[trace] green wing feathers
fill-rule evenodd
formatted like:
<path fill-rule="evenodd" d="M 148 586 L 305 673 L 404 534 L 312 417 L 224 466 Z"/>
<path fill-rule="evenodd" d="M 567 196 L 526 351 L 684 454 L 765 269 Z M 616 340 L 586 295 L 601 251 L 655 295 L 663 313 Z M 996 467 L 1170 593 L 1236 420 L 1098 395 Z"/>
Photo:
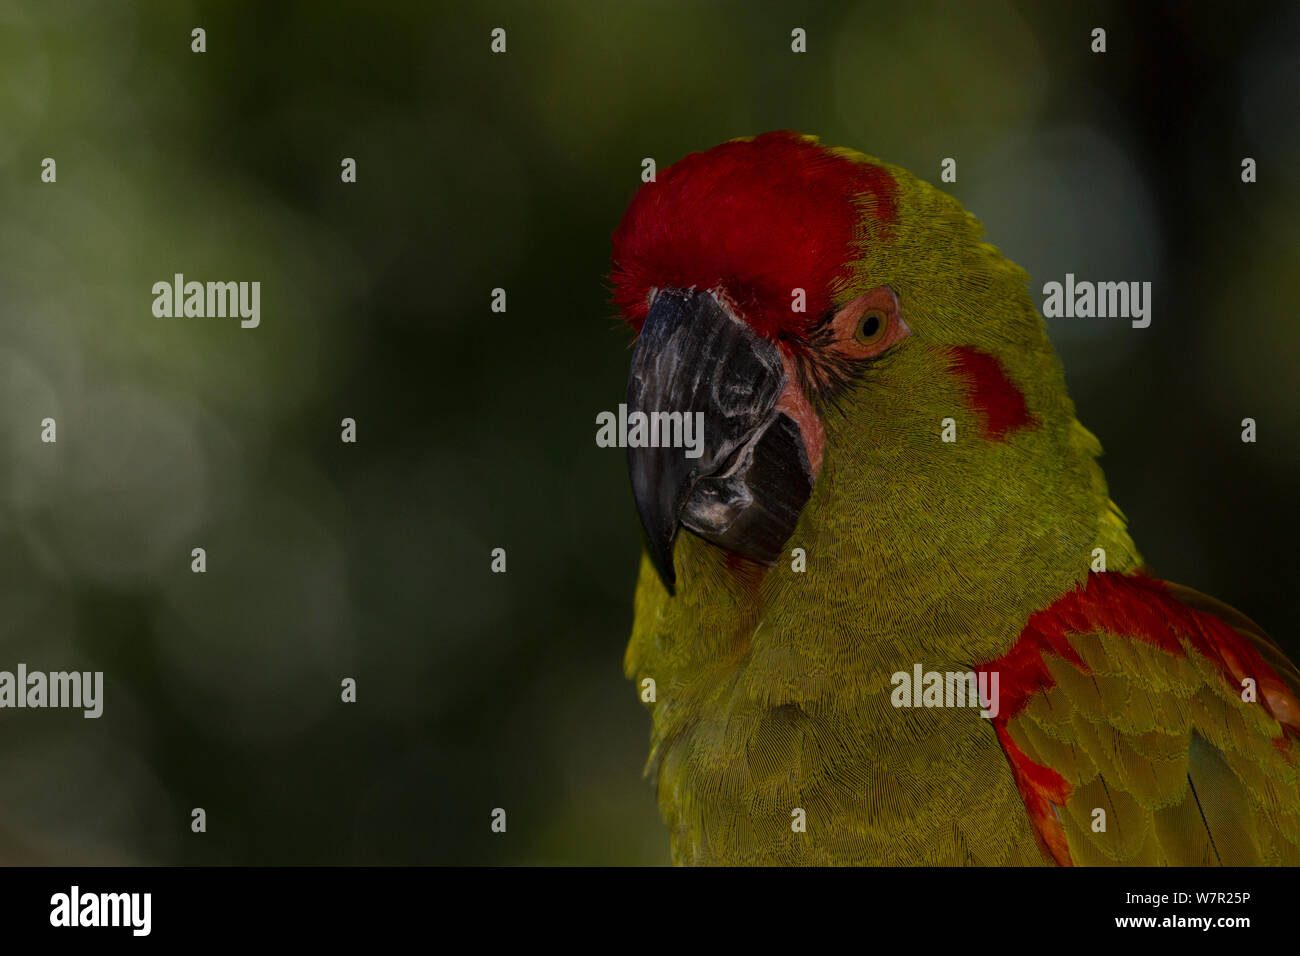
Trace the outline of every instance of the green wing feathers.
<path fill-rule="evenodd" d="M 1013 701 L 1000 730 L 1012 767 L 1022 779 L 1044 770 L 1059 777 L 1055 787 L 1030 788 L 1026 803 L 1046 848 L 1057 847 L 1057 861 L 1083 865 L 1225 865 L 1300 864 L 1300 705 L 1300 673 L 1256 625 L 1234 610 L 1195 591 L 1139 575 L 1093 575 L 1086 586 L 1030 620 L 1016 653 L 1004 659 L 1023 698 Z M 1045 793 L 1050 812 L 1034 813 L 1033 798 Z"/>

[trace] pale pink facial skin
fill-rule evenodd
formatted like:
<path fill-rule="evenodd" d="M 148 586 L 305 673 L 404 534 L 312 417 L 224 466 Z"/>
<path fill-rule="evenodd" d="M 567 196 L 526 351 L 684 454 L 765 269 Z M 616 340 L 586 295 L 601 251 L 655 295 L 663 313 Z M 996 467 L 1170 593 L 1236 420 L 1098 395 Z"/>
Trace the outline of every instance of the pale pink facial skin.
<path fill-rule="evenodd" d="M 808 458 L 814 482 L 819 475 L 825 438 L 822 423 L 800 387 L 798 375 L 792 357 L 787 349 L 781 348 L 781 355 L 785 370 L 786 380 L 784 388 L 776 404 L 776 409 L 790 418 L 798 425 Z"/>
<path fill-rule="evenodd" d="M 835 315 L 832 321 L 834 340 L 830 347 L 849 358 L 863 360 L 880 354 L 911 334 L 900 312 L 897 296 L 888 286 L 879 286 L 847 303 Z M 819 476 L 823 458 L 825 435 L 822 423 L 801 387 L 794 360 L 788 348 L 782 344 L 781 353 L 786 375 L 786 384 L 776 406 L 777 410 L 787 415 L 798 425 L 808 457 L 814 481 Z M 872 310 L 880 313 L 885 331 L 877 340 L 868 345 L 858 341 L 855 333 L 862 316 Z"/>

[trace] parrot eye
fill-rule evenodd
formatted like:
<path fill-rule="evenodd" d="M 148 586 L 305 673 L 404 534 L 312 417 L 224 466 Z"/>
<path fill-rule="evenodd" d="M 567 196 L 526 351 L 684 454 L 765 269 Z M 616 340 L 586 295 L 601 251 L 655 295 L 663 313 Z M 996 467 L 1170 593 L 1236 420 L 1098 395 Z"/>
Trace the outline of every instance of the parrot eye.
<path fill-rule="evenodd" d="M 901 314 L 897 296 L 889 286 L 879 286 L 843 305 L 833 315 L 829 323 L 829 331 L 833 337 L 834 349 L 850 360 L 863 360 L 877 357 L 912 334 Z"/>
<path fill-rule="evenodd" d="M 859 344 L 866 346 L 876 345 L 884 336 L 888 326 L 887 318 L 883 312 L 877 309 L 869 309 L 862 315 L 857 324 L 854 333 L 854 337 Z"/>

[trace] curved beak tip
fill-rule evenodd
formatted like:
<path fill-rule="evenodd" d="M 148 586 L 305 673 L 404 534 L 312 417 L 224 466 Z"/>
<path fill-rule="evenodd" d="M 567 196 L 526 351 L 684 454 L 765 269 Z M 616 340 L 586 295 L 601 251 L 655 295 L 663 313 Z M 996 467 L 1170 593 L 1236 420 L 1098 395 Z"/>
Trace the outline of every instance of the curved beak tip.
<path fill-rule="evenodd" d="M 774 408 L 785 383 L 784 367 L 775 347 L 758 337 L 746 324 L 730 315 L 709 291 L 663 289 L 656 295 L 634 349 L 627 394 L 627 417 L 650 423 L 643 440 L 627 438 L 628 464 L 633 493 L 645 535 L 646 551 L 668 593 L 675 596 L 674 545 L 682 526 L 720 547 L 767 564 L 791 532 L 810 491 L 811 475 L 797 426 Z M 659 431 L 656 422 L 680 424 L 680 432 Z M 678 439 L 696 443 L 688 456 Z"/>

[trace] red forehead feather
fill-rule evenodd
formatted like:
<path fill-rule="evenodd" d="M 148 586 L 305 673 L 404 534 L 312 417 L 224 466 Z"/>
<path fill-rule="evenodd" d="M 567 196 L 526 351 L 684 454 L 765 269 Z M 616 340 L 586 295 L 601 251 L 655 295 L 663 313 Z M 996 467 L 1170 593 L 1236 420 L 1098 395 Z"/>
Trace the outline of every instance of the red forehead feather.
<path fill-rule="evenodd" d="M 761 334 L 773 338 L 780 329 L 799 329 L 816 320 L 831 304 L 831 290 L 836 280 L 845 278 L 855 254 L 850 243 L 862 237 L 862 208 L 855 199 L 874 198 L 874 225 L 878 229 L 896 221 L 895 182 L 882 168 L 853 161 L 790 132 L 773 132 L 748 141 L 729 142 L 682 159 L 638 191 L 613 237 L 614 299 L 626 320 L 638 329 L 646 316 L 648 290 L 658 287 L 725 287 L 744 317 Z M 806 290 L 806 313 L 795 313 L 791 309 L 794 288 Z"/>

